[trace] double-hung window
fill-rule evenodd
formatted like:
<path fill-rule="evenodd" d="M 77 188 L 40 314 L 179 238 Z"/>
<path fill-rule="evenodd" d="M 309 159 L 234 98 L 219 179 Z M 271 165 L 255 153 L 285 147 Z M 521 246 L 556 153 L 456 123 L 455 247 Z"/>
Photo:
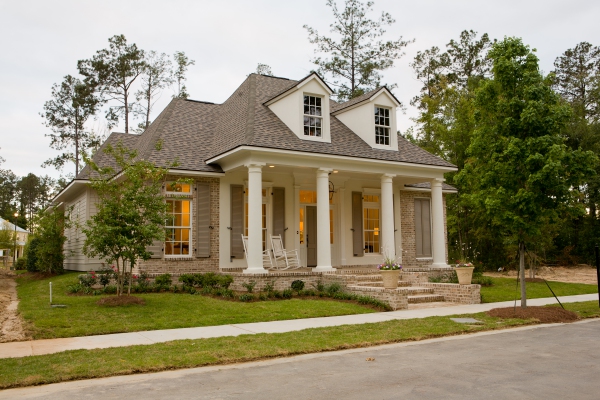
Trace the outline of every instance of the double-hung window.
<path fill-rule="evenodd" d="M 167 207 L 167 216 L 165 224 L 165 243 L 164 252 L 165 256 L 190 256 L 191 240 L 192 222 L 192 198 L 191 185 L 187 184 L 171 183 L 167 185 L 167 197 L 166 201 Z"/>
<path fill-rule="evenodd" d="M 390 146 L 390 109 L 376 106 L 374 114 L 375 118 L 375 143 L 380 145 Z"/>
<path fill-rule="evenodd" d="M 322 98 L 320 97 L 308 95 L 304 95 L 303 112 L 303 131 L 305 136 L 318 137 L 322 137 L 323 116 L 322 115 Z"/>

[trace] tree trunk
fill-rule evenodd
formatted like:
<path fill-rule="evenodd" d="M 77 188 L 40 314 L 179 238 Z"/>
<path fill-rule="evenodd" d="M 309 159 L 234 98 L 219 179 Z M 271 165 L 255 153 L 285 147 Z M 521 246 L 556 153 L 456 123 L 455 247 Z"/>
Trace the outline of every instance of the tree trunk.
<path fill-rule="evenodd" d="M 128 290 L 128 297 L 131 293 L 131 289 L 133 276 L 132 274 L 133 262 L 130 261 L 130 265 Z"/>
<path fill-rule="evenodd" d="M 520 272 L 519 274 L 521 282 L 520 281 L 521 295 L 521 308 L 527 308 L 526 299 L 526 293 L 525 270 L 525 249 L 524 242 L 520 241 L 519 244 L 520 268 Z"/>

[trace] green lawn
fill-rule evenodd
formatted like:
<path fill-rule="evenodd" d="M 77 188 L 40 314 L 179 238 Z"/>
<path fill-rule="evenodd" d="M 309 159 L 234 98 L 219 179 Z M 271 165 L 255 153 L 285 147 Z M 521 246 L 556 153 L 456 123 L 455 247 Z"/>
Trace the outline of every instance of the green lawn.
<path fill-rule="evenodd" d="M 75 296 L 66 294 L 66 287 L 77 281 L 77 273 L 68 273 L 63 275 L 41 280 L 33 280 L 27 275 L 18 278 L 19 311 L 24 318 L 35 339 L 81 336 L 124 332 L 257 322 L 368 313 L 377 311 L 371 308 L 351 303 L 325 299 L 321 300 L 303 300 L 299 299 L 245 303 L 228 301 L 197 295 L 165 293 L 139 294 L 146 302 L 145 306 L 106 307 L 95 304 L 103 296 Z M 53 304 L 65 304 L 67 308 L 49 308 L 49 282 L 53 283 Z"/>
<path fill-rule="evenodd" d="M 493 282 L 493 286 L 481 288 L 482 302 L 487 303 L 506 301 L 513 301 L 515 298 L 520 299 L 520 287 L 516 287 L 517 283 L 516 278 L 491 278 Z M 563 296 L 598 293 L 596 285 L 574 283 L 552 282 L 547 282 L 557 296 Z M 528 299 L 538 298 L 553 297 L 552 293 L 545 283 L 527 282 L 526 285 Z"/>
<path fill-rule="evenodd" d="M 222 364 L 302 354 L 372 346 L 382 344 L 416 340 L 524 325 L 537 323 L 533 320 L 510 319 L 504 320 L 490 317 L 483 313 L 407 320 L 397 320 L 377 323 L 312 329 L 278 334 L 262 334 L 194 340 L 183 340 L 157 344 L 105 349 L 68 351 L 55 354 L 9 359 L 0 359 L 0 389 L 11 387 L 45 384 L 64 381 L 83 379 Z M 599 317 L 600 313 L 597 302 L 588 302 L 567 304 L 565 308 L 578 312 L 583 317 Z M 479 325 L 466 325 L 451 321 L 450 317 L 473 317 L 483 322 Z"/>

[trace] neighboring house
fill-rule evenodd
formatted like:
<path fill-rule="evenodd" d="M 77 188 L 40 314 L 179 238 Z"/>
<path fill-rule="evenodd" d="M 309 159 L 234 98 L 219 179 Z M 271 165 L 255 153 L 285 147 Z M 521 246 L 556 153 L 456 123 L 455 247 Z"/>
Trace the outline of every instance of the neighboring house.
<path fill-rule="evenodd" d="M 165 240 L 152 246 L 153 258 L 139 265 L 139 269 L 151 272 L 217 271 L 224 268 L 244 268 L 245 273 L 265 273 L 261 251 L 270 247 L 268 235 L 282 235 L 286 247 L 299 249 L 302 264 L 323 272 L 338 267 L 379 264 L 384 253 L 408 266 L 447 267 L 447 251 L 445 219 L 445 194 L 457 191 L 444 183 L 444 173 L 458 170 L 455 166 L 415 146 L 397 134 L 396 110 L 400 104 L 389 90 L 383 87 L 344 103 L 331 100 L 332 91 L 318 75 L 313 73 L 298 81 L 251 74 L 223 105 L 175 98 L 142 135 L 112 133 L 105 143 L 122 143 L 137 150 L 139 156 L 163 167 L 177 158 L 181 165 L 170 171 L 169 179 L 192 178 L 195 184 L 179 186 L 174 192 L 164 191 L 165 201 L 171 204 Z M 89 170 L 87 166 L 54 200 L 70 210 L 70 218 L 82 223 L 94 214 L 96 197 L 88 186 Z M 86 270 L 101 268 L 102 261 L 85 257 L 81 250 L 85 238 L 74 223 L 67 231 L 65 269 Z M 248 260 L 244 258 L 242 234 L 249 236 Z M 100 150 L 94 159 L 101 165 L 110 161 Z M 162 150 L 155 150 L 156 141 L 162 141 Z"/>
<path fill-rule="evenodd" d="M 24 248 L 27 242 L 29 233 L 27 230 L 23 229 L 16 225 L 16 247 L 15 260 L 21 258 L 24 254 Z M 5 249 L 0 248 L 0 258 L 3 258 L 11 262 L 13 257 L 12 251 L 14 244 Z M 1 218 L 0 219 L 0 229 L 7 230 L 13 235 L 15 231 L 15 225 Z"/>

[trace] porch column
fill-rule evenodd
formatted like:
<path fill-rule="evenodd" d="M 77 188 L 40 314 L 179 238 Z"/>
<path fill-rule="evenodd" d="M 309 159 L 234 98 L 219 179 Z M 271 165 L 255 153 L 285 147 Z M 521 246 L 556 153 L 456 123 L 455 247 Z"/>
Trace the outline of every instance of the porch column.
<path fill-rule="evenodd" d="M 396 257 L 395 247 L 394 222 L 393 197 L 393 189 L 392 178 L 396 175 L 390 174 L 383 174 L 381 177 L 381 249 L 385 257 L 388 257 L 394 261 Z"/>
<path fill-rule="evenodd" d="M 448 267 L 446 260 L 445 249 L 444 220 L 444 215 L 442 191 L 442 185 L 443 179 L 433 179 L 431 184 L 432 232 L 433 262 L 432 267 L 436 267 L 440 268 L 444 267 Z"/>
<path fill-rule="evenodd" d="M 316 173 L 317 205 L 317 267 L 314 268 L 314 271 L 334 271 L 331 265 L 330 225 L 329 202 L 329 175 L 330 169 L 319 168 Z"/>
<path fill-rule="evenodd" d="M 247 164 L 248 172 L 248 241 L 247 262 L 248 266 L 243 272 L 249 274 L 261 274 L 269 272 L 263 267 L 262 242 L 262 167 L 264 164 L 255 163 L 257 164 Z"/>

